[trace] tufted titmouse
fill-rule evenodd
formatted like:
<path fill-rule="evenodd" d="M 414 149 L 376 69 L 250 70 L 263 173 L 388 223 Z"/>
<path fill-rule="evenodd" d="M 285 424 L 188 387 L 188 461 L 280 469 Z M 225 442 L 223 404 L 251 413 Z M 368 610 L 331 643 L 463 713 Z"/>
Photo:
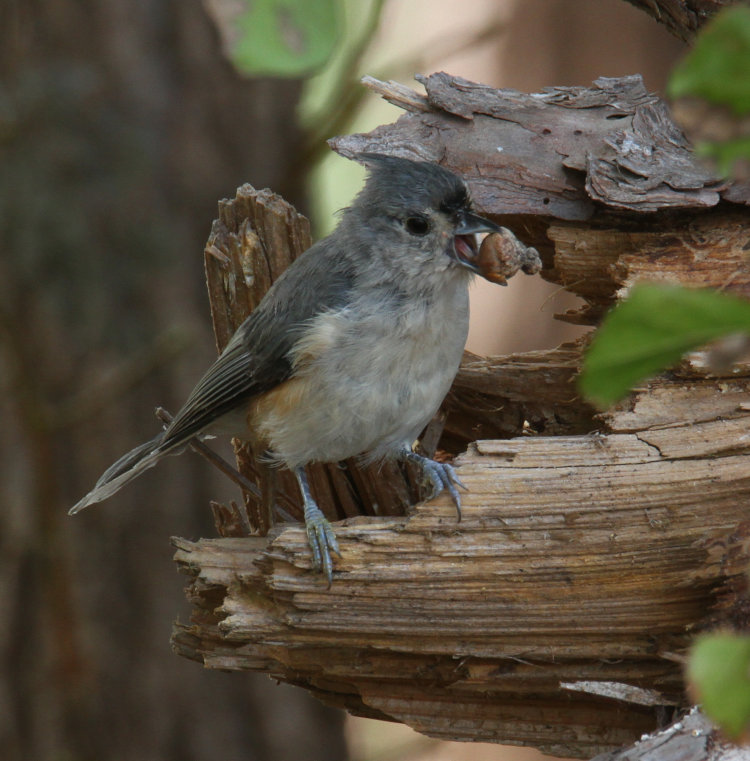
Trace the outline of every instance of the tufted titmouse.
<path fill-rule="evenodd" d="M 331 552 L 340 554 L 334 531 L 312 497 L 303 467 L 312 462 L 334 462 L 360 455 L 370 462 L 395 457 L 417 463 L 434 496 L 447 488 L 460 510 L 459 481 L 452 467 L 412 452 L 412 444 L 440 406 L 458 369 L 467 335 L 469 312 L 468 284 L 477 268 L 476 233 L 499 231 L 499 226 L 472 213 L 467 187 L 457 175 L 437 165 L 366 153 L 361 158 L 370 171 L 368 180 L 331 235 L 312 246 L 287 269 L 237 331 L 164 432 L 122 457 L 103 474 L 92 491 L 70 510 L 71 515 L 110 496 L 164 456 L 182 449 L 192 437 L 225 432 L 250 442 L 255 452 L 268 451 L 274 460 L 295 472 L 304 504 L 304 516 L 314 567 L 324 572 L 330 583 L 332 572 Z"/>

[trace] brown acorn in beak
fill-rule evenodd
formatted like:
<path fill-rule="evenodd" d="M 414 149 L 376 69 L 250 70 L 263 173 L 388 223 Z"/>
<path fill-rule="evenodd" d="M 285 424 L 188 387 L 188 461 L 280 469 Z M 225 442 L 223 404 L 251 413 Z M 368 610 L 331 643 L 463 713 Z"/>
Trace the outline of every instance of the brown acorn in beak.
<path fill-rule="evenodd" d="M 507 279 L 516 274 L 519 270 L 527 274 L 537 274 L 542 268 L 540 256 L 535 248 L 528 246 L 519 241 L 511 231 L 505 228 L 500 228 L 498 232 L 488 235 L 483 241 L 475 260 L 476 272 L 489 281 L 501 285 L 507 285 Z"/>

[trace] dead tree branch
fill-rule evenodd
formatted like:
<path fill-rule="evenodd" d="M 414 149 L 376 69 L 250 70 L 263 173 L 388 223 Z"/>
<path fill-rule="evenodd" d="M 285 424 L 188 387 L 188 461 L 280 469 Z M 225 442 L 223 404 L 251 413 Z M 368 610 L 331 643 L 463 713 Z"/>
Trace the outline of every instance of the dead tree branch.
<path fill-rule="evenodd" d="M 529 744 L 560 755 L 586 757 L 629 743 L 664 722 L 669 712 L 686 706 L 678 657 L 696 630 L 721 622 L 738 627 L 745 602 L 750 527 L 745 506 L 750 495 L 750 366 L 733 367 L 720 377 L 710 374 L 700 353 L 638 389 L 623 403 L 601 416 L 578 396 L 574 380 L 582 361 L 580 344 L 496 359 L 467 356 L 436 429 L 443 432 L 439 447 L 455 454 L 468 491 L 460 525 L 447 497 L 407 510 L 416 493 L 407 472 L 358 469 L 354 463 L 314 470 L 319 504 L 335 519 L 342 551 L 331 590 L 312 572 L 304 529 L 299 526 L 276 527 L 268 537 L 175 540 L 177 564 L 190 578 L 191 622 L 175 626 L 175 650 L 212 668 L 263 671 L 358 714 L 400 721 L 436 737 Z M 634 281 L 642 278 L 716 287 L 750 297 L 747 257 L 749 186 L 725 183 L 698 162 L 660 100 L 645 91 L 639 77 L 597 81 L 592 88 L 559 88 L 534 96 L 492 89 L 442 74 L 425 78 L 426 96 L 384 83 L 370 83 L 408 111 L 394 124 L 332 142 L 347 156 L 365 150 L 436 160 L 468 177 L 478 208 L 506 225 L 543 255 L 543 276 L 582 296 L 587 306 L 564 319 L 593 325 Z M 220 346 L 270 283 L 309 240 L 306 226 L 280 198 L 244 186 L 233 201 L 223 202 L 207 250 L 207 274 Z M 239 459 L 244 475 L 263 487 L 263 473 L 244 450 Z M 279 499 L 298 515 L 293 487 L 281 477 Z M 249 504 L 253 526 L 264 531 L 263 517 Z"/>

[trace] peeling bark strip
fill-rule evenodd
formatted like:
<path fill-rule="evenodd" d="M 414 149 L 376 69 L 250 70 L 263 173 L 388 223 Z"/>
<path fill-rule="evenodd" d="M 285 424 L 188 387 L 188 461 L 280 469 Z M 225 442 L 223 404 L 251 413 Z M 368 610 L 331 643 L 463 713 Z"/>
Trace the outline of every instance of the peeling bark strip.
<path fill-rule="evenodd" d="M 732 0 L 627 0 L 633 5 L 644 11 L 666 26 L 672 34 L 687 42 L 691 41 L 695 36 L 696 32 L 714 15 Z"/>
<path fill-rule="evenodd" d="M 748 626 L 746 569 L 750 560 L 750 365 L 737 366 L 721 377 L 707 375 L 704 355 L 696 354 L 600 416 L 576 394 L 582 342 L 547 351 L 488 358 L 466 355 L 441 416 L 424 438 L 459 457 L 460 476 L 468 485 L 461 524 L 447 496 L 404 513 L 417 492 L 401 468 L 315 467 L 310 476 L 319 504 L 337 524 L 343 558 L 337 561 L 331 590 L 311 568 L 304 528 L 276 526 L 269 536 L 175 541 L 177 564 L 190 578 L 191 621 L 174 627 L 174 650 L 211 668 L 262 671 L 360 715 L 400 721 L 434 737 L 529 744 L 559 755 L 585 757 L 628 743 L 661 724 L 670 710 L 686 705 L 678 659 L 695 631 L 718 624 Z M 538 95 L 500 91 L 439 73 L 425 79 L 426 96 L 390 83 L 368 83 L 409 112 L 391 126 L 333 141 L 343 154 L 369 150 L 439 161 L 467 176 L 482 212 L 495 216 L 541 253 L 544 277 L 585 298 L 586 307 L 563 318 L 592 325 L 638 278 L 718 288 L 750 297 L 748 254 L 748 186 L 724 184 L 699 165 L 659 99 L 645 91 L 639 77 L 598 80 L 592 88 L 557 88 Z M 206 250 L 209 290 L 219 346 L 309 238 L 306 225 L 278 196 L 244 186 L 233 201 L 223 202 Z M 276 502 L 287 517 L 300 518 L 295 485 L 282 470 Z M 247 452 L 239 450 L 241 472 L 266 490 L 265 475 Z M 237 533 L 236 511 L 216 506 L 220 533 Z M 644 757 L 669 739 L 662 733 L 627 751 Z M 257 500 L 247 498 L 251 524 L 262 533 L 266 525 Z M 712 758 L 715 741 L 692 743 L 691 759 Z"/>
<path fill-rule="evenodd" d="M 381 152 L 439 162 L 463 174 L 469 180 L 475 201 L 482 212 L 496 215 L 525 214 L 585 221 L 595 216 L 597 203 L 611 209 L 643 212 L 714 207 L 730 187 L 697 159 L 686 140 L 671 118 L 666 103 L 646 91 L 641 76 L 596 79 L 592 87 L 554 87 L 532 95 L 508 89 L 500 90 L 442 73 L 417 78 L 425 87 L 427 97 L 404 91 L 402 86 L 366 77 L 363 81 L 391 102 L 409 110 L 395 124 L 380 126 L 367 135 L 350 135 L 329 140 L 334 149 L 348 157 L 364 151 Z M 734 188 L 732 200 L 750 202 L 750 187 Z"/>

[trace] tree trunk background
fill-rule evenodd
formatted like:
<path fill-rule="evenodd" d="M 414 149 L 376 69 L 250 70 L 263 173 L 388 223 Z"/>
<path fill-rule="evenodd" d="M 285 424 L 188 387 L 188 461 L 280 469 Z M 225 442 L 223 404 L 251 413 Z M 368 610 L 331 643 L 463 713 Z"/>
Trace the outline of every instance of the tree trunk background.
<path fill-rule="evenodd" d="M 263 671 L 360 715 L 398 720 L 436 737 L 529 744 L 559 755 L 584 757 L 631 742 L 686 705 L 679 662 L 693 632 L 717 622 L 743 625 L 749 544 L 747 517 L 750 365 L 716 373 L 700 352 L 667 375 L 649 382 L 604 415 L 578 398 L 574 382 L 584 348 L 582 342 L 550 351 L 484 359 L 467 355 L 442 414 L 425 435 L 446 451 L 460 453 L 461 476 L 468 486 L 460 525 L 445 494 L 402 517 L 365 517 L 399 515 L 415 487 L 408 471 L 364 472 L 355 464 L 311 467 L 311 484 L 330 519 L 348 518 L 336 528 L 342 550 L 330 591 L 311 567 L 303 528 L 276 528 L 269 539 L 230 537 L 238 531 L 221 509 L 226 539 L 176 541 L 178 565 L 190 576 L 191 622 L 175 627 L 175 650 L 212 668 Z M 634 281 L 646 279 L 714 287 L 750 297 L 746 252 L 749 187 L 724 181 L 697 161 L 662 101 L 646 91 L 640 78 L 600 79 L 592 87 L 554 88 L 542 95 L 500 91 L 441 73 L 422 78 L 427 95 L 371 79 L 366 84 L 408 112 L 394 124 L 331 141 L 335 149 L 349 156 L 371 150 L 440 162 L 466 176 L 479 211 L 505 223 L 543 255 L 543 276 L 583 298 L 584 306 L 561 317 L 578 324 L 595 324 Z M 306 245 L 306 225 L 282 199 L 244 186 L 232 202 L 223 202 L 207 248 L 207 274 L 220 346 L 275 277 Z M 262 484 L 265 475 L 243 454 L 245 474 Z M 299 519 L 293 493 L 283 490 L 284 509 Z"/>
<path fill-rule="evenodd" d="M 345 755 L 341 715 L 294 689 L 275 685 L 264 677 L 238 678 L 206 671 L 171 655 L 168 638 L 182 586 L 170 560 L 169 535 L 198 536 L 212 532 L 208 500 L 231 491 L 225 480 L 193 455 L 174 460 L 101 507 L 73 520 L 65 512 L 115 458 L 159 429 L 152 412 L 156 402 L 174 410 L 215 354 L 207 319 L 205 287 L 196 259 L 203 246 L 217 199 L 247 179 L 280 189 L 304 209 L 303 176 L 288 176 L 301 137 L 294 118 L 301 86 L 298 81 L 242 80 L 222 57 L 217 36 L 199 1 L 84 0 L 80 2 L 5 2 L 0 17 L 0 66 L 2 82 L 0 204 L 3 254 L 0 258 L 0 418 L 0 503 L 0 756 L 8 761 L 72 758 L 126 760 L 298 759 L 302 747 L 307 758 L 342 759 Z"/>

